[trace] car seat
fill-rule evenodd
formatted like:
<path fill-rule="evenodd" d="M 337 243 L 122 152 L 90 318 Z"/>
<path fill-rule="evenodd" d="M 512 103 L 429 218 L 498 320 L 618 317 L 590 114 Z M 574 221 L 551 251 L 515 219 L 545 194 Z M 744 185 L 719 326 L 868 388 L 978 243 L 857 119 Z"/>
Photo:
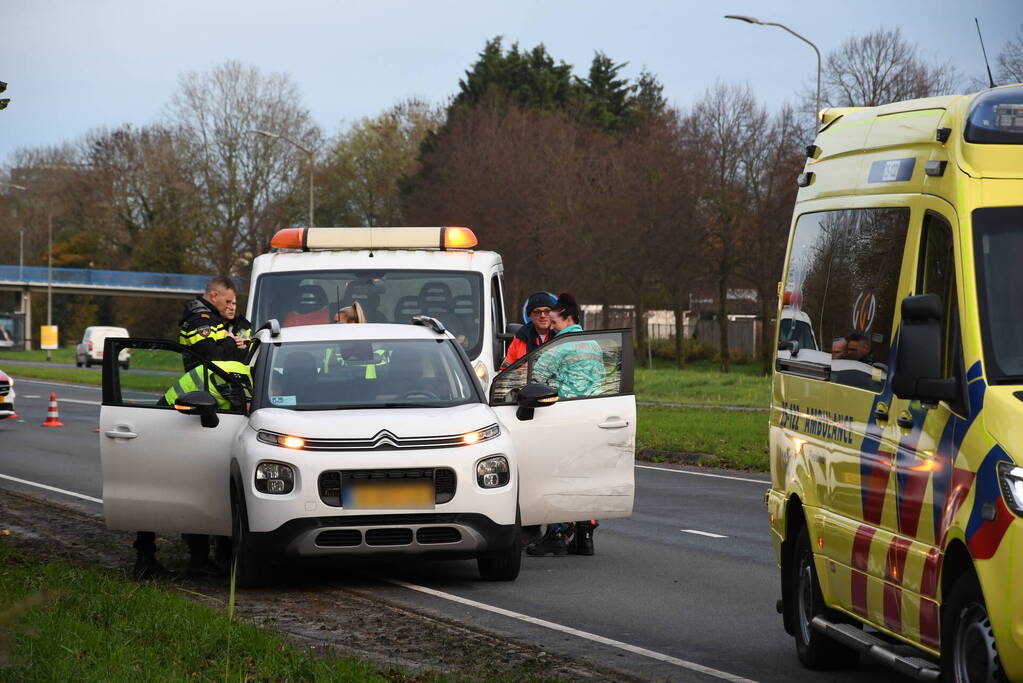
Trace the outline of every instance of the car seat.
<path fill-rule="evenodd" d="M 399 298 L 395 307 L 394 316 L 391 320 L 396 323 L 410 323 L 412 317 L 421 314 L 418 296 L 404 296 Z"/>
<path fill-rule="evenodd" d="M 360 304 L 366 317 L 366 322 L 386 322 L 384 315 L 379 309 L 380 295 L 374 290 L 372 286 L 364 282 L 351 281 L 346 286 L 340 309 L 349 306 L 356 302 Z"/>
<path fill-rule="evenodd" d="M 426 282 L 421 288 L 419 295 L 419 306 L 422 314 L 435 317 L 439 314 L 450 314 L 453 310 L 453 302 L 450 288 L 446 283 L 437 281 Z"/>
<path fill-rule="evenodd" d="M 323 288 L 318 285 L 300 285 L 297 289 L 295 297 L 291 306 L 292 310 L 288 312 L 282 324 L 284 327 L 322 324 L 331 323 L 331 316 L 328 306 L 327 296 Z"/>

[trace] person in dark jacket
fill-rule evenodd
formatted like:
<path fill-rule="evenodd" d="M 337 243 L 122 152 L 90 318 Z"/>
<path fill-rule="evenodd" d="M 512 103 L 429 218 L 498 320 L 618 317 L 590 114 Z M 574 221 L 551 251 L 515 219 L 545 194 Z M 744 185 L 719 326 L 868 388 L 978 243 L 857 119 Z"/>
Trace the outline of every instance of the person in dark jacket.
<path fill-rule="evenodd" d="M 532 294 L 528 297 L 525 308 L 526 315 L 530 322 L 522 326 L 516 333 L 509 347 L 500 369 L 504 369 L 534 349 L 553 338 L 555 333 L 551 327 L 550 316 L 551 310 L 558 300 L 548 292 L 539 291 Z"/>
<path fill-rule="evenodd" d="M 234 360 L 244 361 L 247 356 L 248 346 L 252 336 L 252 323 L 237 311 L 237 302 L 236 298 L 229 298 L 226 303 L 224 315 L 225 321 L 225 328 L 229 336 L 233 336 L 237 340 L 242 340 L 245 346 L 239 346 L 236 341 L 235 345 L 236 347 Z"/>
<path fill-rule="evenodd" d="M 208 281 L 204 294 L 195 298 L 186 304 L 179 323 L 179 344 L 190 348 L 201 358 L 212 361 L 219 360 L 236 360 L 240 350 L 244 351 L 247 341 L 228 331 L 227 321 L 229 309 L 232 317 L 237 298 L 235 284 L 229 277 L 219 276 Z M 186 362 L 185 371 L 194 368 L 197 362 L 193 359 Z"/>

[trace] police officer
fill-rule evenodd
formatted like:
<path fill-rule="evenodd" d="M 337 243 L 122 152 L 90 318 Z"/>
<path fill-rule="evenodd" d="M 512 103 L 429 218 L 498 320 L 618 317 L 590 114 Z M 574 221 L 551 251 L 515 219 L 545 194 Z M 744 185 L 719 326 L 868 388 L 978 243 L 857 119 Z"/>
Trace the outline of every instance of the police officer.
<path fill-rule="evenodd" d="M 204 294 L 195 298 L 186 305 L 179 324 L 179 343 L 192 349 L 200 358 L 208 360 L 243 360 L 248 341 L 229 329 L 229 320 L 236 321 L 235 314 L 237 302 L 236 288 L 232 280 L 225 276 L 218 276 L 208 281 Z M 251 336 L 251 325 L 241 317 L 240 325 L 236 324 L 232 329 L 238 331 L 247 330 Z M 185 370 L 190 369 L 199 363 L 199 358 L 186 357 Z"/>
<path fill-rule="evenodd" d="M 186 371 L 191 371 L 199 366 L 203 360 L 214 361 L 240 361 L 245 359 L 247 340 L 235 333 L 252 328 L 243 317 L 239 320 L 235 318 L 237 295 L 234 282 L 226 276 L 218 276 L 208 281 L 204 293 L 186 304 L 179 325 L 179 343 L 193 350 L 195 355 L 185 355 L 183 359 Z M 155 532 L 139 531 L 133 544 L 136 551 L 136 560 L 133 572 L 136 579 L 172 577 L 175 573 L 166 569 L 156 558 Z M 198 576 L 220 576 L 226 572 L 209 559 L 210 537 L 203 534 L 183 534 L 182 537 L 188 547 L 190 556 L 189 573 Z M 235 321 L 234 331 L 228 329 L 228 317 Z M 173 397 L 164 397 L 168 404 L 173 404 Z M 193 381 L 196 389 L 204 385 Z M 190 375 L 186 373 L 178 385 Z M 214 388 L 213 383 L 209 383 L 210 390 Z"/>
<path fill-rule="evenodd" d="M 244 356 L 247 351 L 247 346 L 252 336 L 252 323 L 237 311 L 237 296 L 228 298 L 224 315 L 225 321 L 225 328 L 228 334 L 236 339 L 240 339 L 246 343 L 245 347 L 241 349 L 242 358 L 236 358 L 239 360 L 244 360 Z"/>

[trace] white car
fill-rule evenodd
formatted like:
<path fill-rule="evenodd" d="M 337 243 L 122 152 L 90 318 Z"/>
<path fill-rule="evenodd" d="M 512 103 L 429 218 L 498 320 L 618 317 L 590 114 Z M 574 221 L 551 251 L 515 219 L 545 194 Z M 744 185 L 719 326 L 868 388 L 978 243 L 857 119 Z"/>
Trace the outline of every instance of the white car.
<path fill-rule="evenodd" d="M 0 419 L 4 419 L 15 415 L 15 410 L 14 403 L 16 395 L 14 389 L 14 380 L 0 369 Z"/>
<path fill-rule="evenodd" d="M 107 337 L 129 337 L 128 331 L 124 327 L 104 326 L 92 326 L 87 328 L 83 334 L 83 339 L 76 345 L 76 367 L 91 367 L 93 363 L 102 363 L 104 355 L 104 343 Z M 118 356 L 120 364 L 123 369 L 129 369 L 131 349 L 123 349 Z"/>
<path fill-rule="evenodd" d="M 168 394 L 130 389 L 131 378 L 107 359 L 101 419 L 104 514 L 111 529 L 232 536 L 241 585 L 261 585 L 271 580 L 274 566 L 290 558 L 391 553 L 476 559 L 483 579 L 512 580 L 519 574 L 519 525 L 629 516 L 633 507 L 635 422 L 630 331 L 617 330 L 568 334 L 533 352 L 496 377 L 486 397 L 462 345 L 433 318 L 420 318 L 420 325 L 381 324 L 321 325 L 280 328 L 274 320 L 258 333 L 250 362 L 253 384 L 250 405 L 246 407 L 233 389 L 235 404 L 228 408 L 207 392 Z M 557 389 L 528 382 L 538 356 L 578 342 L 599 346 L 604 361 L 603 378 L 586 396 L 558 401 Z M 114 340 L 113 348 L 147 349 L 150 354 L 187 356 L 188 350 L 165 340 Z M 206 365 L 216 384 L 231 381 L 221 369 Z"/>

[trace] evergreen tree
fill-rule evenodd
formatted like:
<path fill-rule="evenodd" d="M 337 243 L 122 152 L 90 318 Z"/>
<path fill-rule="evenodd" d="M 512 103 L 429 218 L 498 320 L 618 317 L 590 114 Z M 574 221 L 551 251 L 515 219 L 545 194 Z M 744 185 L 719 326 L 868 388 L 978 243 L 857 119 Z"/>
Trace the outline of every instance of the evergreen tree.
<path fill-rule="evenodd" d="M 574 89 L 571 73 L 572 66 L 564 62 L 556 63 L 542 44 L 528 51 L 521 50 L 516 42 L 506 53 L 502 46 L 502 37 L 497 37 L 487 42 L 477 61 L 459 82 L 460 91 L 454 100 L 454 105 L 477 105 L 489 94 L 505 95 L 520 106 L 543 109 L 563 109 L 574 97 Z"/>
<path fill-rule="evenodd" d="M 586 116 L 601 129 L 609 131 L 618 131 L 625 127 L 631 120 L 631 105 L 636 86 L 630 84 L 628 80 L 619 77 L 619 73 L 628 63 L 615 64 L 608 56 L 601 52 L 597 52 L 591 64 L 588 78 L 578 80 L 585 106 Z"/>

